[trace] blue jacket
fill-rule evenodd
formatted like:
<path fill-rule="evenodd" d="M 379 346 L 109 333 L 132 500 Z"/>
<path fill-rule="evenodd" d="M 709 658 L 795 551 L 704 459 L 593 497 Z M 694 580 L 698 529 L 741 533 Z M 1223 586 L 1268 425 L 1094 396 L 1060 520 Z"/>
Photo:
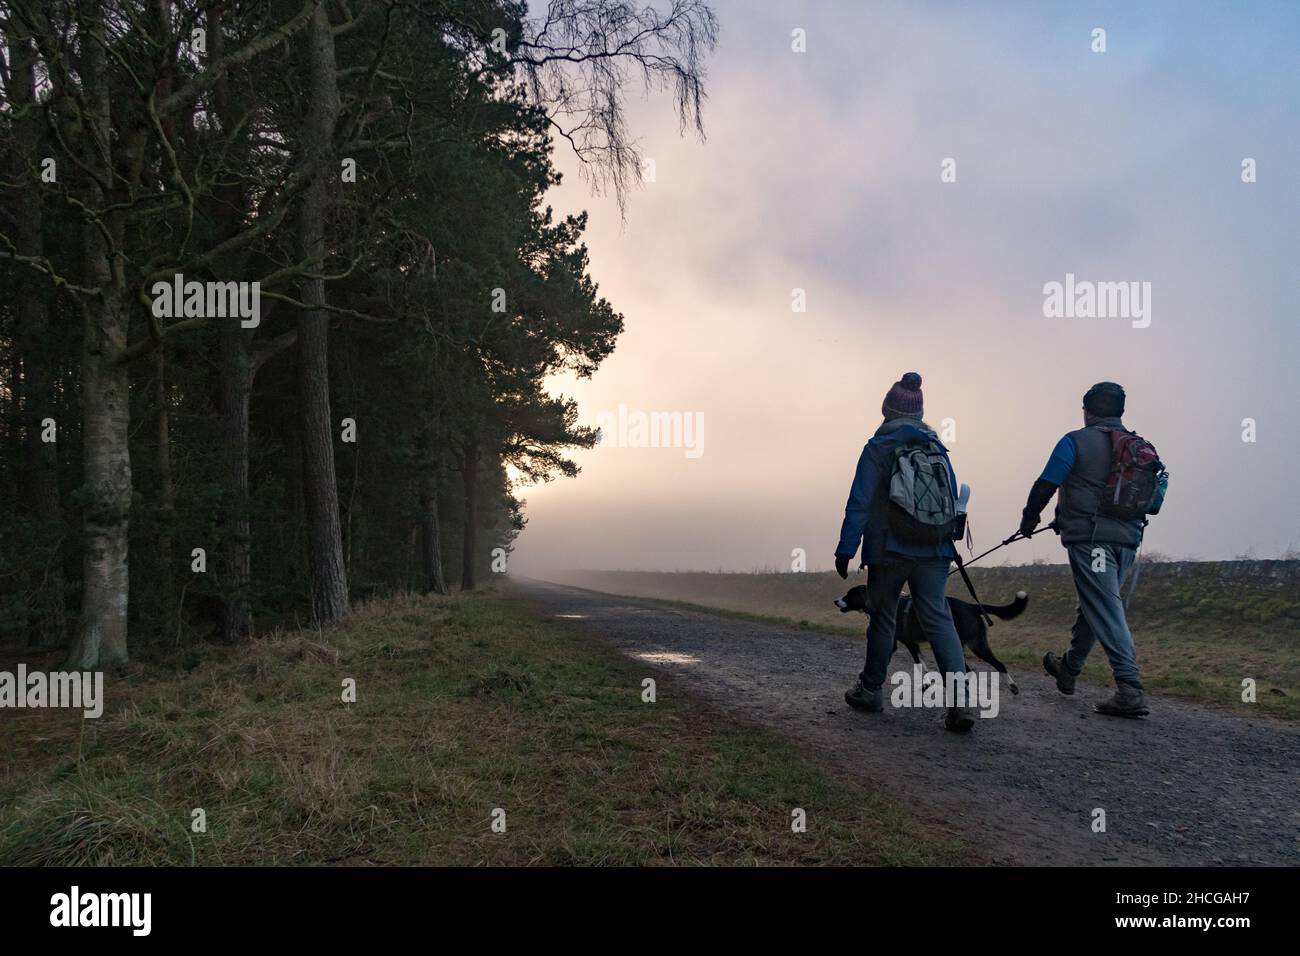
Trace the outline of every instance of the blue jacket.
<path fill-rule="evenodd" d="M 887 562 L 891 556 L 956 558 L 952 542 L 944 542 L 937 545 L 917 545 L 899 541 L 889 529 L 887 516 L 889 483 L 895 450 L 902 445 L 928 440 L 943 446 L 932 431 L 928 430 L 918 418 L 894 418 L 884 422 L 865 446 L 861 454 L 846 506 L 837 555 L 854 556 L 861 541 L 863 563 L 871 565 Z M 950 460 L 948 460 L 953 495 L 957 496 L 957 487 Z M 948 452 L 944 447 L 944 457 L 948 459 Z"/>

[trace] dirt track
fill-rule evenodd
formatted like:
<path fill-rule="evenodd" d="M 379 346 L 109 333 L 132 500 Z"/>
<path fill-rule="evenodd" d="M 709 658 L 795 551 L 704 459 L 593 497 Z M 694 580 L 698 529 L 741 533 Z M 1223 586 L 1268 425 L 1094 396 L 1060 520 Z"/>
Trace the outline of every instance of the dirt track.
<path fill-rule="evenodd" d="M 1012 672 L 1022 692 L 1014 697 L 1003 688 L 999 717 L 979 720 L 973 733 L 962 737 L 942 731 L 938 710 L 886 707 L 884 714 L 864 715 L 847 709 L 841 695 L 861 668 L 864 642 L 758 624 L 529 580 L 519 585 L 538 610 L 593 629 L 629 657 L 646 661 L 647 671 L 670 675 L 659 694 L 679 688 L 809 746 L 825 760 L 862 777 L 903 800 L 921 816 L 956 830 L 983 855 L 1002 863 L 1061 865 L 1173 864 L 1194 865 L 1300 864 L 1300 728 L 1274 721 L 1238 717 L 1168 698 L 1151 699 L 1152 717 L 1132 722 L 1092 714 L 1092 704 L 1109 691 L 1081 685 L 1074 698 L 1063 697 L 1043 673 Z M 1106 810 L 1106 833 L 1092 832 L 1093 809 Z M 899 650 L 894 669 L 911 665 L 905 651 Z"/>

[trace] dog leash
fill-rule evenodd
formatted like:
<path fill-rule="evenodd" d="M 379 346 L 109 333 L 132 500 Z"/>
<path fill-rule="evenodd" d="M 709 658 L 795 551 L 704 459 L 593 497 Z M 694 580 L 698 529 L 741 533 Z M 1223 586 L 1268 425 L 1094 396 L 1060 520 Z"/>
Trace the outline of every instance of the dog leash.
<path fill-rule="evenodd" d="M 989 627 L 993 626 L 994 622 L 988 614 L 978 596 L 959 553 L 955 553 L 955 557 L 957 568 L 973 599 L 979 613 Z M 955 572 L 950 572 L 949 577 L 950 575 Z"/>
<path fill-rule="evenodd" d="M 958 558 L 958 571 L 964 566 L 968 566 L 982 559 L 988 555 L 1018 540 L 1027 539 L 1044 530 L 1054 529 L 1053 522 L 1040 526 L 1027 534 L 1018 531 L 997 545 L 964 563 Z M 948 574 L 957 573 L 957 569 Z"/>
<path fill-rule="evenodd" d="M 958 551 L 954 548 L 954 555 L 957 568 L 948 574 L 960 573 L 965 584 L 973 599 L 979 613 L 989 627 L 994 626 L 994 622 L 985 609 L 977 594 L 972 581 L 966 569 L 968 564 L 972 564 L 999 549 L 1023 538 L 1028 539 L 1038 532 L 1053 527 L 1049 524 L 1040 526 L 1027 534 L 1018 531 L 994 547 L 989 549 L 967 562 L 963 562 Z"/>

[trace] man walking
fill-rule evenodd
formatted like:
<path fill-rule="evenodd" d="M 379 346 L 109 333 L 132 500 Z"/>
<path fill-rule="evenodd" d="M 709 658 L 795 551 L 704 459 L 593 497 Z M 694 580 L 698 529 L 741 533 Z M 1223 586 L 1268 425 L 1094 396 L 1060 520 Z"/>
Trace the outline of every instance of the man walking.
<path fill-rule="evenodd" d="M 1079 601 L 1070 646 L 1063 655 L 1045 654 L 1044 667 L 1062 693 L 1072 696 L 1077 678 L 1093 646 L 1099 641 L 1107 655 L 1116 684 L 1115 695 L 1094 707 L 1101 714 L 1137 718 L 1148 714 L 1131 632 L 1127 623 L 1121 589 L 1134 564 L 1146 523 L 1145 515 L 1158 512 L 1167 478 L 1152 446 L 1125 428 L 1122 422 L 1126 396 L 1122 386 L 1105 381 L 1091 387 L 1083 398 L 1084 427 L 1067 434 L 1057 443 L 1040 478 L 1033 484 L 1022 516 L 1021 533 L 1028 535 L 1037 527 L 1043 509 L 1059 488 L 1054 526 L 1066 548 Z"/>
<path fill-rule="evenodd" d="M 910 585 L 913 603 L 949 691 L 954 688 L 954 677 L 964 679 L 966 663 L 945 595 L 949 564 L 956 556 L 946 519 L 955 517 L 956 484 L 947 451 L 924 420 L 920 374 L 909 372 L 890 388 L 881 406 L 884 420 L 861 452 L 845 511 L 840 540 L 835 552 L 835 567 L 841 578 L 847 578 L 849 565 L 862 542 L 862 564 L 868 567 L 868 602 L 871 609 L 867 635 L 867 660 L 856 684 L 844 696 L 850 706 L 869 713 L 883 710 L 882 686 L 894 646 L 897 605 L 904 584 Z M 891 479 L 896 478 L 899 456 L 906 456 L 907 475 L 920 477 L 915 487 L 925 490 L 913 495 L 907 485 L 912 514 L 900 513 L 891 497 Z M 955 732 L 967 732 L 975 725 L 971 709 L 950 699 L 944 726 Z"/>

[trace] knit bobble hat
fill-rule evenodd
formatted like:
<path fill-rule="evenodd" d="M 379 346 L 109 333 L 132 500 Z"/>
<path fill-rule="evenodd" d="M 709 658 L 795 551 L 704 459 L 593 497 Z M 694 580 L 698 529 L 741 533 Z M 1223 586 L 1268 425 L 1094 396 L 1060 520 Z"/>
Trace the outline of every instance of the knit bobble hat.
<path fill-rule="evenodd" d="M 882 404 L 882 414 L 887 419 L 902 417 L 922 418 L 923 414 L 923 394 L 921 389 L 922 379 L 917 372 L 908 372 L 888 390 Z"/>

